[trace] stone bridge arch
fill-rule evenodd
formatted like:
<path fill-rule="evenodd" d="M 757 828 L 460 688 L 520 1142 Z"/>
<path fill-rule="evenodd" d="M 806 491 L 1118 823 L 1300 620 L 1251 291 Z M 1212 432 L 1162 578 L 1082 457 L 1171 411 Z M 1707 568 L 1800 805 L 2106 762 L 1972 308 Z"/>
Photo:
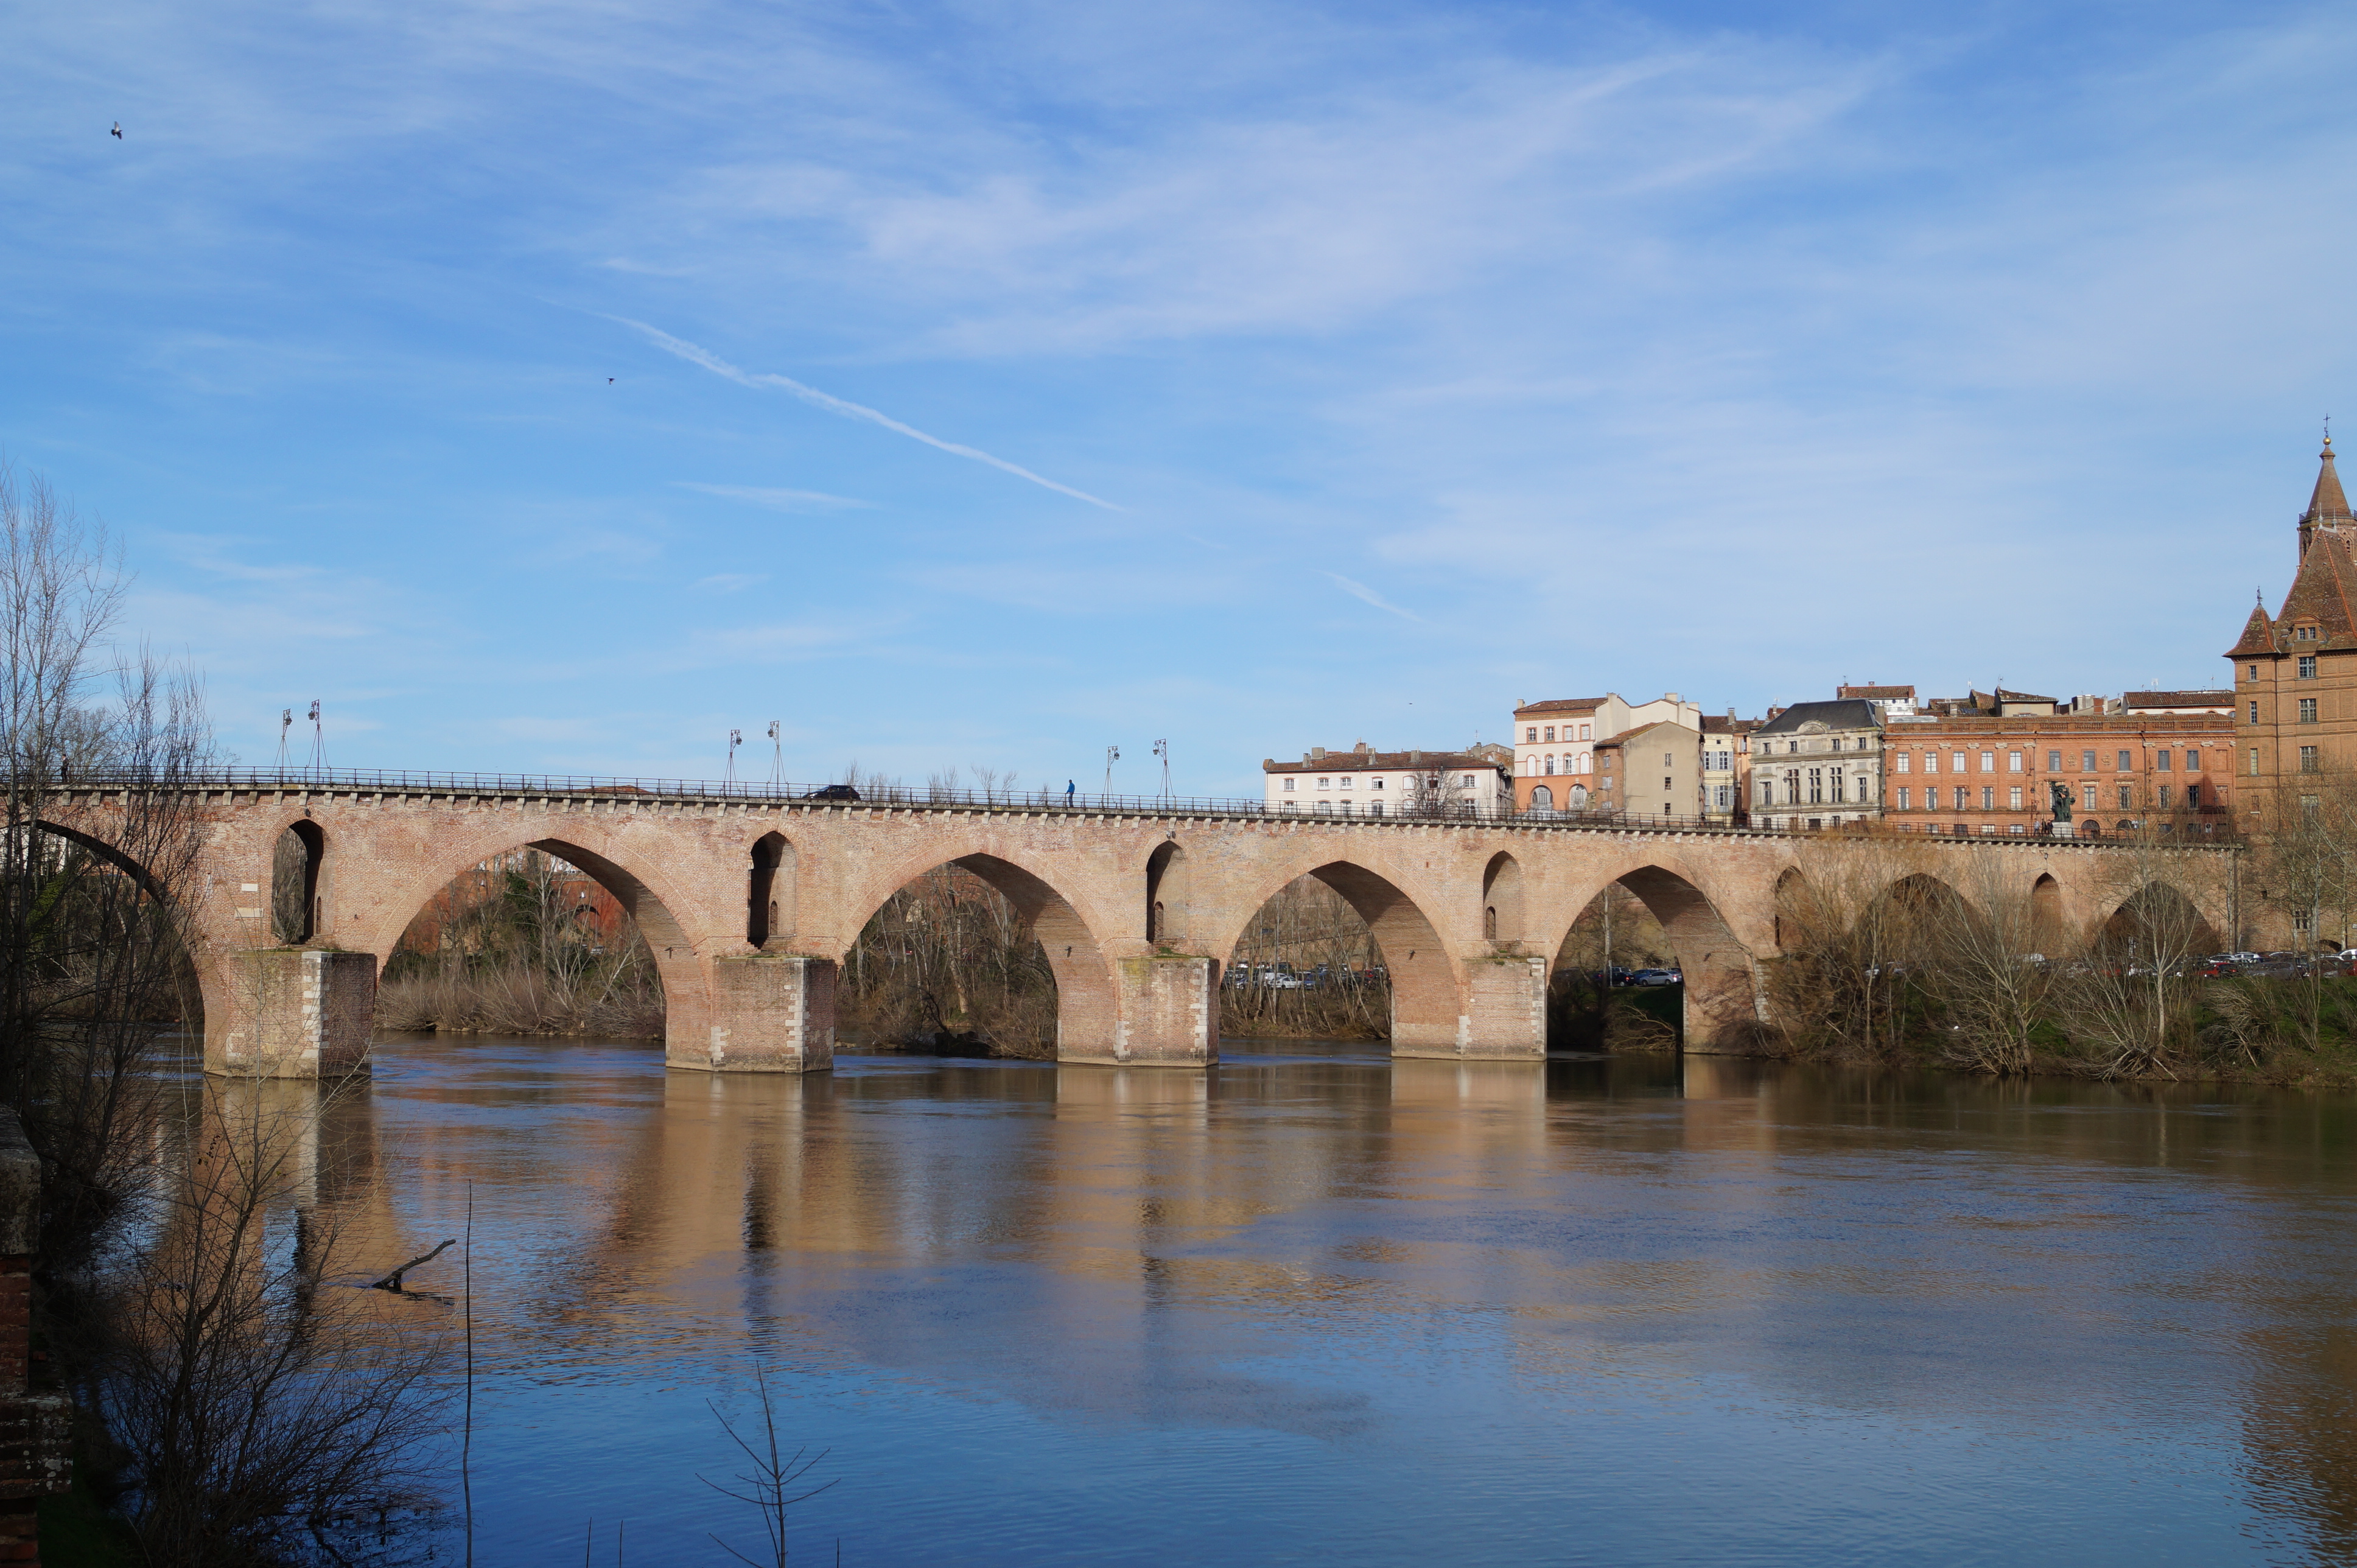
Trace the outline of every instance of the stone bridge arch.
<path fill-rule="evenodd" d="M 1581 914 L 1611 886 L 1619 884 L 1641 901 L 1662 927 L 1684 976 L 1683 1047 L 1697 1052 L 1740 1050 L 1764 1016 L 1765 1000 L 1752 944 L 1743 940 L 1722 909 L 1740 907 L 1713 877 L 1681 856 L 1638 849 L 1615 856 L 1569 885 L 1565 905 L 1557 906 L 1541 933 L 1546 942 L 1544 964 L 1551 970 Z M 1770 950 L 1775 938 L 1774 891 L 1792 872 L 1788 865 L 1770 871 L 1764 897 L 1748 899 L 1760 950 Z"/>
<path fill-rule="evenodd" d="M 840 965 L 868 922 L 893 895 L 934 869 L 952 865 L 977 877 L 1009 901 L 1025 929 L 1039 940 L 1058 987 L 1057 1060 L 1111 1062 L 1127 1060 L 1122 1037 L 1123 1011 L 1112 957 L 1090 916 L 1055 883 L 1004 854 L 1002 844 L 967 849 L 952 843 L 947 856 L 925 854 L 907 857 L 860 882 L 844 896 L 829 957 Z"/>
<path fill-rule="evenodd" d="M 1249 879 L 1232 882 L 1206 929 L 1208 951 L 1229 962 L 1251 921 L 1266 901 L 1301 876 L 1314 877 L 1339 894 L 1369 926 L 1389 974 L 1392 998 L 1391 1048 L 1394 1057 L 1542 1056 L 1544 1045 L 1544 963 L 1476 935 L 1485 922 L 1480 899 L 1494 888 L 1495 857 L 1480 854 L 1469 867 L 1481 876 L 1461 888 L 1455 923 L 1447 886 L 1453 874 L 1464 872 L 1466 852 L 1447 844 L 1437 853 L 1423 839 L 1397 838 L 1385 846 L 1394 854 L 1334 855 L 1332 844 L 1314 841 L 1261 865 Z M 1457 941 L 1448 935 L 1452 923 L 1461 929 Z"/>
<path fill-rule="evenodd" d="M 596 882 L 629 914 L 648 946 L 663 993 L 665 1053 L 667 1065 L 710 1069 L 726 1051 L 726 1042 L 715 1040 L 710 955 L 724 939 L 721 912 L 703 908 L 656 868 L 652 847 L 630 844 L 625 832 L 582 817 L 557 823 L 531 821 L 484 830 L 408 866 L 363 923 L 359 945 L 373 957 L 378 969 L 390 959 L 408 928 L 437 893 L 467 871 L 518 849 L 534 849 L 570 865 Z"/>

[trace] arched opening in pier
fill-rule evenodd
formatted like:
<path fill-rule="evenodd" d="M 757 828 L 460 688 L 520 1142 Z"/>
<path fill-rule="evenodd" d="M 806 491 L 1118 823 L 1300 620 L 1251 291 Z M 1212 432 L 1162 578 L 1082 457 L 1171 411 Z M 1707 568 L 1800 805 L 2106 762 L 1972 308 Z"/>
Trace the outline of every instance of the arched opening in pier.
<path fill-rule="evenodd" d="M 1504 944 L 1521 941 L 1523 927 L 1522 867 L 1513 855 L 1501 851 L 1492 856 L 1485 867 L 1483 896 L 1483 933 L 1486 940 Z"/>
<path fill-rule="evenodd" d="M 1409 896 L 1382 875 L 1346 862 L 1335 862 L 1297 876 L 1271 893 L 1239 933 L 1227 956 L 1222 1004 L 1222 1034 L 1240 1037 L 1391 1041 L 1394 1051 L 1455 1049 L 1460 1009 L 1455 972 L 1436 929 Z"/>
<path fill-rule="evenodd" d="M 316 822 L 305 818 L 290 823 L 274 843 L 269 908 L 274 939 L 279 945 L 295 946 L 310 941 L 324 927 L 322 873 L 326 858 L 325 833 Z"/>
<path fill-rule="evenodd" d="M 1146 881 L 1146 929 L 1148 940 L 1162 945 L 1184 943 L 1189 928 L 1189 866 L 1184 851 L 1174 839 L 1157 847 L 1148 858 Z"/>
<path fill-rule="evenodd" d="M 772 832 L 762 836 L 751 846 L 748 894 L 747 942 L 757 950 L 764 948 L 773 940 L 788 939 L 794 933 L 798 887 L 798 853 L 782 833 Z"/>
<path fill-rule="evenodd" d="M 1555 945 L 1548 983 L 1548 1043 L 1551 1050 L 1665 1049 L 1713 1040 L 1757 1024 L 1758 1005 L 1752 961 L 1707 897 L 1681 872 L 1644 864 L 1614 876 L 1588 899 Z"/>
<path fill-rule="evenodd" d="M 1034 1058 L 1111 1058 L 1114 1051 L 1116 1006 L 1109 967 L 1092 932 L 1069 901 L 1049 884 L 1019 865 L 991 854 L 972 854 L 939 864 L 902 884 L 876 908 L 840 962 L 836 1006 L 838 1047 Z"/>
<path fill-rule="evenodd" d="M 582 1035 L 632 1039 L 664 1037 L 673 988 L 696 996 L 693 947 L 673 916 L 632 872 L 579 844 L 543 839 L 500 850 L 457 874 L 424 900 L 382 965 L 376 1004 L 380 1028 L 497 1035 Z"/>

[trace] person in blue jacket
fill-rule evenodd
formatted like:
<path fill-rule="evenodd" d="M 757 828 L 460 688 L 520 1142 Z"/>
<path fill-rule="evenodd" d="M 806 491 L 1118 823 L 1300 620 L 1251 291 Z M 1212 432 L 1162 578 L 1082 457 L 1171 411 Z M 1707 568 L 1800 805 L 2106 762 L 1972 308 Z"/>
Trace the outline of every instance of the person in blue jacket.
<path fill-rule="evenodd" d="M 1068 779 L 1066 792 L 1068 808 L 1072 804 L 1075 791 L 1075 782 Z"/>

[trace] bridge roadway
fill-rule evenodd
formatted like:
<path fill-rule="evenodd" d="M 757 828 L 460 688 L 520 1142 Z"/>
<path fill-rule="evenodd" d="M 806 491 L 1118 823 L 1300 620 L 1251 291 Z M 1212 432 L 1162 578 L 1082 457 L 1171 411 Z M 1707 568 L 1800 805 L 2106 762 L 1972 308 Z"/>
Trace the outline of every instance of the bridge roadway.
<path fill-rule="evenodd" d="M 193 868 L 167 880 L 124 852 L 127 792 L 109 781 L 75 782 L 51 794 L 44 824 L 138 875 L 186 913 L 204 1009 L 208 1070 L 269 1077 L 339 1076 L 365 1065 L 378 970 L 427 900 L 463 871 L 527 844 L 570 862 L 615 895 L 646 936 L 665 989 L 667 1065 L 716 1071 L 808 1071 L 832 1063 L 835 967 L 888 896 L 929 869 L 954 863 L 1005 894 L 1042 942 L 1060 990 L 1060 1061 L 1200 1068 L 1217 1059 L 1220 971 L 1262 903 L 1297 876 L 1315 875 L 1340 894 L 1371 926 L 1392 977 L 1394 1056 L 1536 1059 L 1545 1052 L 1547 975 L 1572 924 L 1602 888 L 1620 881 L 1659 918 L 1684 968 L 1686 1048 L 1736 1050 L 1768 1016 L 1762 962 L 1778 954 L 1778 887 L 1860 841 L 1706 826 L 1628 827 L 1559 821 L 1274 816 L 1257 802 L 920 800 L 821 801 L 747 787 L 385 774 L 211 777 L 187 784 L 202 838 Z M 2042 839 L 1893 838 L 1870 841 L 1885 875 L 1931 876 L 1967 897 L 2025 897 L 2061 939 L 2098 929 L 2143 879 L 2178 886 L 2216 931 L 2233 930 L 2218 848 L 2184 848 L 2161 858 L 2110 843 Z M 309 933 L 300 945 L 278 945 L 270 920 L 274 852 L 290 828 L 307 846 Z"/>

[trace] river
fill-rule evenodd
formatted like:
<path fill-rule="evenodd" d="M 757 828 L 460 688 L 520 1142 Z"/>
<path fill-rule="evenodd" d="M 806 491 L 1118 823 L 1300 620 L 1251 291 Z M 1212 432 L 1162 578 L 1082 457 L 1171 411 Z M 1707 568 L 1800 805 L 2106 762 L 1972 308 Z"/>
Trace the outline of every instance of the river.
<path fill-rule="evenodd" d="M 594 1519 L 600 1563 L 625 1520 L 630 1563 L 727 1563 L 709 1530 L 758 1555 L 759 1522 L 705 1486 L 745 1469 L 707 1403 L 759 1425 L 749 1368 L 770 1369 L 781 1428 L 834 1487 L 793 1510 L 796 1562 L 858 1563 L 2217 1563 L 2346 1561 L 2357 1549 L 2357 1267 L 2350 1250 L 2357 1100 L 2276 1091 L 2004 1084 L 1667 1058 L 1463 1065 L 1388 1059 L 1379 1047 L 1233 1042 L 1212 1074 L 857 1055 L 809 1079 L 667 1073 L 653 1045 L 430 1037 L 382 1041 L 370 1087 L 332 1112 L 334 1142 L 375 1173 L 342 1200 L 354 1241 L 395 1259 L 459 1231 L 471 1187 L 478 1376 L 472 1462 L 478 1563 L 574 1563 Z M 456 1294 L 455 1251 L 410 1283 Z"/>

